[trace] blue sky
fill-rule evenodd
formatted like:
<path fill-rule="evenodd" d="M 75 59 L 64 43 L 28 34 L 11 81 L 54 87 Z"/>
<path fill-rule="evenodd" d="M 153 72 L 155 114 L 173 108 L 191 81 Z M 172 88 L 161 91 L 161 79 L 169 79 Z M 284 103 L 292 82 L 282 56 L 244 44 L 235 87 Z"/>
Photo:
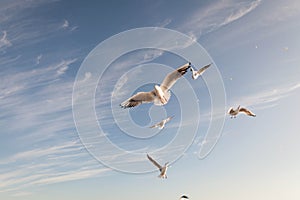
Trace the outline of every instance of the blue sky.
<path fill-rule="evenodd" d="M 300 48 L 300 2 L 295 0 L 279 1 L 254 0 L 190 1 L 129 1 L 119 2 L 40 0 L 25 1 L 19 0 L 5 0 L 0 3 L 0 152 L 0 198 L 5 200 L 16 199 L 92 199 L 107 198 L 112 200 L 127 199 L 178 199 L 180 195 L 187 194 L 192 199 L 243 199 L 247 200 L 260 199 L 299 199 L 300 170 L 298 120 L 300 93 L 300 60 L 299 56 Z M 149 90 L 170 70 L 186 63 L 186 60 L 171 53 L 153 49 L 131 52 L 120 57 L 107 68 L 95 91 L 96 115 L 105 137 L 124 150 L 145 154 L 162 148 L 179 135 L 174 134 L 182 125 L 188 137 L 193 138 L 188 149 L 179 144 L 168 150 L 167 155 L 154 154 L 158 161 L 173 160 L 180 156 L 170 167 L 167 180 L 157 179 L 158 171 L 143 157 L 126 157 L 123 153 L 117 154 L 106 147 L 100 135 L 100 140 L 90 138 L 93 143 L 83 146 L 75 126 L 72 109 L 72 92 L 77 73 L 84 60 L 97 45 L 114 35 L 127 30 L 142 27 L 162 27 L 182 32 L 202 45 L 206 51 L 199 58 L 203 65 L 210 61 L 215 64 L 200 78 L 194 82 L 188 76 L 176 84 L 170 101 L 164 108 L 150 105 L 143 105 L 130 111 L 118 110 L 118 102 L 141 90 Z M 251 109 L 258 117 L 252 118 L 242 115 L 233 120 L 226 116 L 221 137 L 212 152 L 204 159 L 198 159 L 200 146 L 211 142 L 203 139 L 209 128 L 211 98 L 207 83 L 213 81 L 216 68 L 220 73 L 225 87 L 226 103 L 225 110 L 232 106 L 242 105 Z M 181 102 L 180 95 L 185 95 L 182 84 L 192 84 L 200 111 L 200 120 L 193 124 L 194 113 L 189 114 L 190 118 L 182 118 L 182 111 L 177 109 Z M 123 169 L 130 169 L 148 172 L 136 174 L 120 172 L 103 165 L 87 151 L 86 147 L 93 147 L 106 162 Z M 145 128 L 152 123 L 161 120 L 166 115 L 176 115 L 173 119 L 161 133 Z M 142 82 L 149 79 L 148 84 L 137 86 L 134 91 L 124 90 L 116 96 L 112 91 Z M 85 72 L 83 81 L 95 78 L 91 72 Z M 130 126 L 124 117 L 129 115 L 135 126 Z M 149 71 L 158 72 L 161 63 L 163 70 L 155 76 Z M 120 124 L 116 124 L 113 111 L 117 114 Z M 86 131 L 90 131 L 89 121 L 85 121 Z M 153 137 L 139 140 L 134 137 L 149 137 L 149 133 Z M 192 101 L 186 109 L 193 110 Z M 198 126 L 194 137 L 192 129 Z"/>

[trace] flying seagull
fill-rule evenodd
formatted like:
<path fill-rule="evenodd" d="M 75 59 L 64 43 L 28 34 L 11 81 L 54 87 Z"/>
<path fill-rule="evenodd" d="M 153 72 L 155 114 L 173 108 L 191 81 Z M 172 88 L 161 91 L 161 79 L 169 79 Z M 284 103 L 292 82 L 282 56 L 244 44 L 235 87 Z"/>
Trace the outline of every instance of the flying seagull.
<path fill-rule="evenodd" d="M 166 165 L 162 166 L 159 164 L 151 157 L 147 154 L 147 158 L 157 167 L 159 168 L 160 173 L 161 174 L 157 177 L 167 179 L 167 175 L 166 174 L 168 166 L 168 162 L 164 164 Z"/>
<path fill-rule="evenodd" d="M 179 198 L 182 199 L 189 199 L 189 197 L 185 195 L 183 195 Z"/>
<path fill-rule="evenodd" d="M 192 74 L 192 78 L 195 80 L 201 75 L 203 74 L 206 69 L 210 67 L 212 63 L 209 64 L 203 67 L 197 71 L 191 67 Z"/>
<path fill-rule="evenodd" d="M 169 117 L 157 123 L 152 126 L 148 127 L 151 128 L 157 128 L 158 126 L 158 129 L 163 129 L 166 123 L 170 121 L 174 116 L 170 116 L 172 117 Z"/>
<path fill-rule="evenodd" d="M 237 108 L 238 109 L 233 109 L 232 107 L 229 109 L 228 114 L 231 115 L 231 118 L 236 118 L 237 115 L 241 112 L 242 112 L 249 116 L 256 117 L 256 115 L 249 110 L 245 108 L 241 107 L 240 108 L 240 104 Z"/>
<path fill-rule="evenodd" d="M 166 76 L 160 86 L 156 85 L 154 86 L 154 90 L 153 90 L 149 92 L 139 92 L 120 104 L 121 108 L 128 108 L 137 106 L 143 103 L 152 103 L 152 102 L 156 105 L 165 105 L 168 101 L 170 98 L 171 92 L 170 94 L 170 89 L 176 82 L 179 79 L 184 75 L 191 66 L 190 62 L 180 67 Z"/>

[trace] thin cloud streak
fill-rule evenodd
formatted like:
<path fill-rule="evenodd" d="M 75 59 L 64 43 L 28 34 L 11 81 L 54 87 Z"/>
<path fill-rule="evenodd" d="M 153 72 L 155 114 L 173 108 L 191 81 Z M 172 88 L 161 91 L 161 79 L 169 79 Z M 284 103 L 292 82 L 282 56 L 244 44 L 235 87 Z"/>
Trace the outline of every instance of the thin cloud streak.
<path fill-rule="evenodd" d="M 62 26 L 63 29 L 64 27 L 64 29 L 69 27 L 69 23 L 68 20 L 64 20 L 64 22 Z"/>
<path fill-rule="evenodd" d="M 56 183 L 93 177 L 101 175 L 105 172 L 111 171 L 109 168 L 99 167 L 100 164 L 96 161 L 85 151 L 80 143 L 75 141 L 73 142 L 67 142 L 59 146 L 55 146 L 41 149 L 35 149 L 13 155 L 12 157 L 2 162 L 2 167 L 0 167 L 0 185 L 3 192 L 19 190 L 33 186 Z M 7 168 L 2 168 L 5 166 L 12 166 L 8 171 Z M 19 165 L 12 165 L 15 161 Z M 62 156 L 64 155 L 70 155 L 70 157 Z M 52 156 L 51 162 L 48 161 Z M 33 160 L 36 162 L 29 162 Z"/>
<path fill-rule="evenodd" d="M 41 54 L 37 56 L 36 59 L 36 65 L 39 65 L 43 55 Z"/>
<path fill-rule="evenodd" d="M 243 17 L 252 11 L 260 5 L 261 0 L 256 0 L 249 3 L 244 2 L 242 3 L 237 3 L 230 0 L 223 1 L 218 2 L 196 11 L 192 16 L 188 17 L 188 20 L 184 21 L 184 23 L 177 28 L 177 29 L 186 33 L 194 35 L 198 38 L 202 35 L 214 31 Z"/>
<path fill-rule="evenodd" d="M 2 31 L 3 35 L 1 39 L 0 40 L 0 48 L 9 47 L 12 45 L 10 41 L 8 40 L 7 36 L 7 32 L 6 31 Z"/>
<path fill-rule="evenodd" d="M 242 97 L 237 99 L 233 101 L 231 105 L 243 105 L 243 106 L 256 108 L 259 107 L 260 109 L 269 108 L 271 107 L 269 106 L 276 106 L 278 101 L 293 94 L 296 89 L 297 91 L 300 87 L 300 82 L 289 86 L 285 86 L 270 90 L 261 92 L 247 96 Z"/>
<path fill-rule="evenodd" d="M 247 5 L 240 4 L 242 5 L 237 7 L 240 7 L 235 11 L 229 16 L 219 25 L 220 27 L 228 24 L 232 22 L 241 18 L 252 11 L 253 10 L 260 5 L 261 1 L 262 0 L 257 0 L 252 2 L 249 4 L 245 4 Z"/>
<path fill-rule="evenodd" d="M 0 179 L 2 191 L 8 191 L 14 188 L 22 188 L 27 187 L 36 183 L 55 182 L 85 178 L 89 177 L 96 174 L 95 168 L 99 168 L 99 163 L 90 156 L 76 138 L 76 134 L 71 109 L 72 80 L 63 80 L 62 76 L 70 66 L 76 62 L 76 59 L 68 59 L 60 62 L 43 67 L 26 71 L 14 73 L 0 73 L 2 89 L 0 95 L 1 99 L 1 120 L 5 126 L 3 134 L 22 132 L 23 133 L 17 136 L 17 142 L 22 141 L 23 148 L 17 153 L 0 160 L 1 165 L 0 170 Z M 42 143 L 49 147 L 44 148 L 32 146 Z M 44 181 L 44 179 L 49 178 L 49 173 L 51 173 L 52 180 Z M 96 171 L 99 176 L 103 170 Z M 79 173 L 83 167 L 85 173 Z M 14 126 L 17 120 L 19 126 Z M 72 172 L 77 172 L 71 177 Z M 26 149 L 29 147 L 34 147 L 31 149 Z M 57 179 L 56 175 L 61 175 Z M 56 137 L 59 133 L 60 137 Z M 81 158 L 81 162 L 77 161 Z M 35 92 L 32 92 L 33 87 Z"/>

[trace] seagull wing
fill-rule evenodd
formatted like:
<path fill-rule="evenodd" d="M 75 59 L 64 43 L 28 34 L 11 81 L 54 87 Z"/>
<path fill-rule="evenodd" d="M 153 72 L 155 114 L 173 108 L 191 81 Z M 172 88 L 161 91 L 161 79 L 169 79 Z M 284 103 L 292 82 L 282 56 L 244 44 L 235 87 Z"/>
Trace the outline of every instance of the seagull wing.
<path fill-rule="evenodd" d="M 231 114 L 233 111 L 233 107 L 230 107 L 227 112 L 229 114 Z"/>
<path fill-rule="evenodd" d="M 162 166 L 157 163 L 154 159 L 147 154 L 147 158 L 157 167 L 160 169 L 162 169 Z"/>
<path fill-rule="evenodd" d="M 240 107 L 239 112 L 243 112 L 248 115 L 251 116 L 255 117 L 256 115 L 249 110 L 245 108 L 241 108 Z"/>
<path fill-rule="evenodd" d="M 154 101 L 155 97 L 155 92 L 153 91 L 149 92 L 139 92 L 128 99 L 120 104 L 121 107 L 124 108 L 128 108 L 137 106 L 143 103 L 150 103 Z"/>
<path fill-rule="evenodd" d="M 178 68 L 174 71 L 168 74 L 163 81 L 160 87 L 161 87 L 163 91 L 167 91 L 168 90 L 174 85 L 176 81 L 184 75 L 191 66 L 190 67 L 190 63 L 188 63 Z"/>
<path fill-rule="evenodd" d="M 150 128 L 154 128 L 158 127 L 161 122 L 160 122 L 158 123 L 157 123 L 149 127 Z"/>
<path fill-rule="evenodd" d="M 179 198 L 182 199 L 189 199 L 189 197 L 185 195 L 183 195 Z"/>
<path fill-rule="evenodd" d="M 170 121 L 174 116 L 170 116 L 172 117 L 169 117 L 165 119 L 166 123 Z"/>
<path fill-rule="evenodd" d="M 206 69 L 210 67 L 212 63 L 211 63 L 207 65 L 198 70 L 197 72 L 199 75 L 203 73 Z"/>

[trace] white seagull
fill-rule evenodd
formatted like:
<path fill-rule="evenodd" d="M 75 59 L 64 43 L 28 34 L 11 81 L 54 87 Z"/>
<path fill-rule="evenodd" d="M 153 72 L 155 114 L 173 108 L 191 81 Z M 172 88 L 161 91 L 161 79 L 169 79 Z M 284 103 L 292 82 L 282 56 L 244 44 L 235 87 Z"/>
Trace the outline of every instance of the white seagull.
<path fill-rule="evenodd" d="M 170 121 L 174 116 L 170 116 L 172 117 L 169 117 L 149 127 L 150 128 L 157 128 L 158 126 L 158 129 L 163 129 L 164 128 L 166 123 Z"/>
<path fill-rule="evenodd" d="M 228 114 L 231 115 L 231 118 L 236 118 L 237 115 L 241 112 L 242 112 L 249 116 L 256 117 L 256 115 L 254 113 L 247 109 L 242 107 L 240 107 L 240 105 L 236 108 L 238 109 L 233 109 L 233 107 L 232 107 L 228 110 Z"/>
<path fill-rule="evenodd" d="M 189 197 L 185 195 L 183 195 L 179 198 L 182 199 L 189 199 Z"/>
<path fill-rule="evenodd" d="M 147 158 L 157 167 L 159 168 L 160 173 L 161 174 L 157 177 L 167 179 L 167 175 L 166 174 L 168 166 L 168 162 L 164 164 L 166 165 L 162 166 L 159 164 L 152 158 L 147 154 Z"/>
<path fill-rule="evenodd" d="M 160 86 L 156 85 L 154 86 L 154 90 L 153 90 L 149 92 L 139 92 L 120 104 L 121 108 L 128 108 L 137 106 L 143 103 L 152 103 L 152 102 L 156 105 L 165 105 L 168 101 L 170 98 L 171 93 L 169 91 L 171 87 L 175 84 L 177 80 L 183 76 L 191 66 L 190 62 L 180 67 L 174 71 L 168 74 L 163 81 Z"/>
<path fill-rule="evenodd" d="M 191 67 L 192 74 L 192 78 L 195 80 L 201 75 L 203 74 L 206 69 L 210 67 L 212 63 L 211 63 L 207 65 L 198 70 L 198 71 L 193 69 L 193 67 Z"/>

